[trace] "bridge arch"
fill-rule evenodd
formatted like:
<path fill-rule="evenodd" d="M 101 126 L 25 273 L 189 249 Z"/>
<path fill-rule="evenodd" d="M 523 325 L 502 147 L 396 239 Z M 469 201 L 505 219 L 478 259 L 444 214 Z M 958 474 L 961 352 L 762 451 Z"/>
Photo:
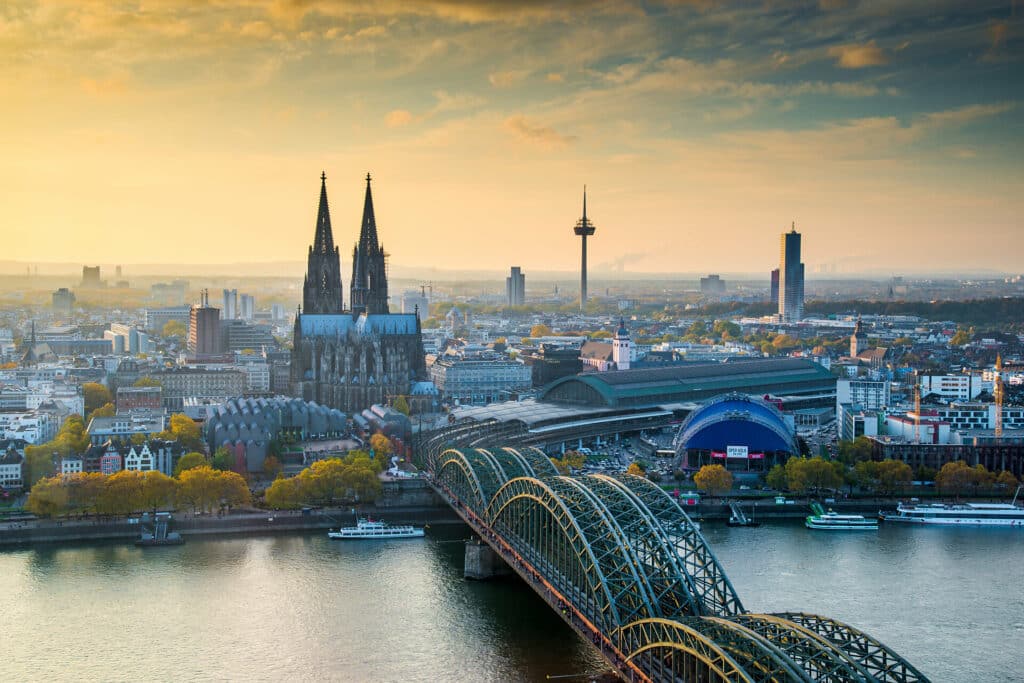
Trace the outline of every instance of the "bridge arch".
<path fill-rule="evenodd" d="M 458 501 L 470 508 L 479 515 L 485 510 L 490 498 L 487 494 L 476 469 L 472 465 L 464 452 L 458 449 L 448 449 L 437 456 L 434 467 L 435 478 L 456 496 Z"/>
<path fill-rule="evenodd" d="M 579 520 L 560 495 L 546 481 L 524 477 L 510 480 L 496 493 L 487 509 L 485 517 L 493 529 L 508 542 L 516 553 L 545 576 L 547 581 L 604 633 L 610 633 L 622 623 L 618 605 L 611 592 L 610 584 Z"/>
<path fill-rule="evenodd" d="M 657 680 L 690 680 L 719 681 L 733 683 L 753 683 L 754 679 L 740 666 L 732 656 L 701 632 L 681 622 L 662 618 L 655 618 L 635 621 L 623 627 L 617 632 L 616 637 L 627 656 L 627 661 L 637 662 L 646 659 L 642 668 Z M 699 671 L 701 665 L 705 668 L 704 672 Z M 702 676 L 702 672 L 714 677 Z"/>
<path fill-rule="evenodd" d="M 739 597 L 714 554 L 708 546 L 699 530 L 686 513 L 668 493 L 645 478 L 631 475 L 621 475 L 619 480 L 630 490 L 656 515 L 678 551 L 685 573 L 690 577 L 695 597 L 701 604 L 701 613 L 705 615 L 727 616 L 743 613 L 744 609 Z"/>

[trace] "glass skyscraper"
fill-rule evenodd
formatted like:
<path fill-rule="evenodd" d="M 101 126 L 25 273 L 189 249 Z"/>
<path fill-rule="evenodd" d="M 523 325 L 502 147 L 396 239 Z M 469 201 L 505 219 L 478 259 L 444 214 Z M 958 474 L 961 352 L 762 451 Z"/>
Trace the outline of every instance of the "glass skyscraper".
<path fill-rule="evenodd" d="M 795 222 L 790 232 L 782 234 L 780 255 L 778 307 L 779 319 L 783 322 L 795 322 L 801 320 L 803 316 L 804 294 L 804 265 L 801 261 L 801 235 L 795 229 Z"/>

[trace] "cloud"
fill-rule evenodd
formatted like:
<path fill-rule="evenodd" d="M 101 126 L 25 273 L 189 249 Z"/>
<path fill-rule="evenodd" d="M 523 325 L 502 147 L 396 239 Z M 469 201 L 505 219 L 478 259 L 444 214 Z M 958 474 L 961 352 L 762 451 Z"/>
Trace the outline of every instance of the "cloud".
<path fill-rule="evenodd" d="M 388 113 L 385 118 L 385 122 L 388 127 L 394 128 L 406 126 L 413 122 L 414 118 L 412 114 L 408 111 L 403 109 L 397 109 Z"/>
<path fill-rule="evenodd" d="M 272 35 L 272 28 L 266 21 L 253 21 L 243 24 L 238 33 L 243 36 L 263 39 L 268 38 Z"/>
<path fill-rule="evenodd" d="M 888 63 L 889 59 L 884 50 L 878 47 L 874 40 L 864 44 L 849 44 L 833 46 L 828 51 L 829 56 L 837 58 L 837 63 L 841 68 L 854 69 L 884 65 Z"/>
<path fill-rule="evenodd" d="M 560 83 L 564 81 L 563 75 L 559 73 L 552 72 L 547 74 L 545 78 L 547 82 L 552 83 Z"/>
<path fill-rule="evenodd" d="M 517 114 L 506 119 L 503 124 L 504 128 L 521 140 L 547 148 L 563 147 L 577 140 L 576 136 L 565 135 L 548 126 L 539 125 L 531 122 L 523 115 Z"/>
<path fill-rule="evenodd" d="M 508 88 L 522 81 L 529 73 L 524 70 L 509 70 L 490 73 L 487 78 L 491 85 L 497 88 Z"/>
<path fill-rule="evenodd" d="M 436 90 L 433 94 L 436 100 L 435 106 L 429 111 L 428 115 L 433 115 L 448 112 L 458 111 L 477 108 L 485 104 L 486 100 L 484 98 L 470 94 L 451 94 L 443 90 Z"/>
<path fill-rule="evenodd" d="M 84 78 L 80 80 L 79 84 L 82 90 L 91 95 L 99 97 L 103 97 L 123 94 L 127 89 L 127 80 L 123 77 L 112 77 L 104 79 Z"/>

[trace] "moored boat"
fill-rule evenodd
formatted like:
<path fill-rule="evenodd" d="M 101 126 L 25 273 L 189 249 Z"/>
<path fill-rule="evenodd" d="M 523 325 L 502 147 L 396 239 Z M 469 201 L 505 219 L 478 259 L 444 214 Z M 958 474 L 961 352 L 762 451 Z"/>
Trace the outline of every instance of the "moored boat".
<path fill-rule="evenodd" d="M 884 522 L 953 526 L 971 526 L 1024 527 L 1024 507 L 1015 504 L 1022 487 L 1019 486 L 1011 503 L 922 504 L 916 503 L 905 504 L 901 501 L 894 512 L 879 511 L 879 516 Z"/>
<path fill-rule="evenodd" d="M 819 504 L 813 502 L 811 506 L 813 514 L 806 517 L 805 524 L 807 528 L 819 530 L 851 531 L 862 530 L 878 530 L 878 520 L 867 518 L 861 515 L 843 515 L 830 510 L 825 512 Z"/>
<path fill-rule="evenodd" d="M 359 518 L 355 527 L 343 527 L 336 530 L 329 530 L 328 537 L 332 539 L 348 540 L 355 539 L 378 539 L 415 538 L 424 536 L 424 529 L 408 525 L 401 525 L 391 526 L 381 521 L 377 521 L 365 518 Z"/>

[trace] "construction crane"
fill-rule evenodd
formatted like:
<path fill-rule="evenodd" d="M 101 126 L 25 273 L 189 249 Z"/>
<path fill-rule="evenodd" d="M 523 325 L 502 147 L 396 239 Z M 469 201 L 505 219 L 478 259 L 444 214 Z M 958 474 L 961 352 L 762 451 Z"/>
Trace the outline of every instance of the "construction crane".
<path fill-rule="evenodd" d="M 920 383 L 915 375 L 914 404 L 914 420 L 915 424 L 914 433 L 914 443 L 920 443 L 920 432 L 921 400 Z"/>
<path fill-rule="evenodd" d="M 995 403 L 995 438 L 997 442 L 1001 439 L 1003 426 L 1002 421 L 1002 414 L 1004 395 L 1004 391 L 1001 374 L 1002 372 L 1002 366 L 1001 355 L 997 355 L 995 367 L 993 392 Z"/>

